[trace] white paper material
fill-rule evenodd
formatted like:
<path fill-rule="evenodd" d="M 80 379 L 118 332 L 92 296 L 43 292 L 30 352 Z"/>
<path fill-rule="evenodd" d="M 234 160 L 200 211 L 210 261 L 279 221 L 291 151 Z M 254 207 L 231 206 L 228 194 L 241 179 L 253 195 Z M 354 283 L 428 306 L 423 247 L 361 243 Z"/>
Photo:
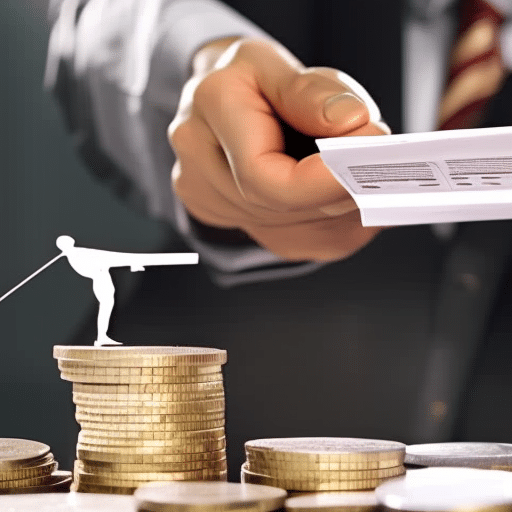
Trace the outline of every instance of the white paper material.
<path fill-rule="evenodd" d="M 512 127 L 444 131 L 398 135 L 358 137 L 344 137 L 316 140 L 322 159 L 334 176 L 351 195 L 360 209 L 363 226 L 379 226 L 512 219 Z"/>

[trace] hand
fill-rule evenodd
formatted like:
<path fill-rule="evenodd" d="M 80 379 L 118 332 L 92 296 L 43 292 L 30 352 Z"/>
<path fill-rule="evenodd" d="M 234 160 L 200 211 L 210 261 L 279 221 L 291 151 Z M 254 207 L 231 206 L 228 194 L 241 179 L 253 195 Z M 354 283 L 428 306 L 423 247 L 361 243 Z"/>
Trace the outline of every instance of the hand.
<path fill-rule="evenodd" d="M 317 153 L 298 160 L 286 154 L 282 122 L 307 136 L 320 138 L 347 135 L 381 135 L 390 133 L 389 128 L 382 122 L 376 105 L 367 97 L 367 104 L 361 99 L 367 93 L 349 77 L 336 70 L 328 68 L 306 68 L 284 48 L 274 42 L 246 40 L 225 40 L 206 46 L 196 55 L 192 77 L 184 87 L 177 114 L 169 128 L 169 139 L 178 159 L 172 171 L 172 184 L 177 195 L 191 214 L 203 223 L 220 228 L 239 228 L 249 234 L 255 241 L 282 257 L 291 260 L 333 260 L 347 257 L 370 242 L 380 229 L 362 227 L 358 210 L 350 195 L 333 177 Z"/>

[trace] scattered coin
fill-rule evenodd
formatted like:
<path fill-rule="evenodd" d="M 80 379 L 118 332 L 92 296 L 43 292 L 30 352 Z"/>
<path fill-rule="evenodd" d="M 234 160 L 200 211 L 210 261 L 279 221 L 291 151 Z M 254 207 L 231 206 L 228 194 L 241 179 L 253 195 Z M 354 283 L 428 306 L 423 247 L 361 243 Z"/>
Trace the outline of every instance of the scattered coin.
<path fill-rule="evenodd" d="M 290 512 L 373 512 L 378 508 L 378 504 L 375 491 L 356 491 L 352 492 L 348 491 L 343 492 L 321 493 L 304 494 L 299 496 L 288 498 L 285 503 L 286 510 Z"/>
<path fill-rule="evenodd" d="M 277 488 L 258 485 L 243 484 L 222 482 L 176 482 L 171 485 L 162 483 L 152 483 L 141 486 L 134 494 L 138 504 L 138 509 L 148 512 L 269 512 L 283 508 L 287 492 Z"/>
<path fill-rule="evenodd" d="M 477 442 L 451 442 L 447 443 L 421 444 L 407 446 L 405 462 L 408 464 L 420 466 L 436 466 L 469 467 L 488 469 L 496 468 L 505 469 L 512 468 L 512 444 Z"/>

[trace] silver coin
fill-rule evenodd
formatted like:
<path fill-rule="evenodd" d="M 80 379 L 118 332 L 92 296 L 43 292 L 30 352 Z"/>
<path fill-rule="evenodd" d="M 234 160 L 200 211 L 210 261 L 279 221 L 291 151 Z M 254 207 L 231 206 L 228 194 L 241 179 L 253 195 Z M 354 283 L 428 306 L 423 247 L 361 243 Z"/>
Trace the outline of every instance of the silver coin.
<path fill-rule="evenodd" d="M 413 512 L 442 512 L 465 508 L 482 507 L 504 505 L 512 505 L 512 473 L 501 471 L 466 468 L 435 467 L 407 471 L 406 475 L 381 484 L 375 491 L 378 502 L 389 510 L 397 510 Z"/>
<path fill-rule="evenodd" d="M 369 512 L 377 508 L 378 504 L 375 491 L 346 491 L 342 492 L 312 493 L 294 497 L 288 498 L 285 503 L 285 508 L 290 512 L 320 512 L 324 511 L 333 512 L 337 511 L 341 512 L 345 512 L 356 509 L 360 512 L 365 511 Z"/>
<path fill-rule="evenodd" d="M 0 510 L 12 512 L 101 512 L 106 510 L 110 512 L 136 512 L 136 507 L 135 500 L 130 496 L 124 496 L 93 494 L 76 493 L 72 492 L 70 493 L 30 494 L 6 496 L 0 496 Z"/>
<path fill-rule="evenodd" d="M 136 490 L 134 496 L 137 501 L 139 510 L 146 510 L 154 512 L 197 512 L 248 511 L 269 512 L 282 508 L 287 495 L 286 491 L 273 487 L 258 485 L 221 482 L 173 482 L 172 484 L 166 483 L 151 483 L 143 486 Z"/>
<path fill-rule="evenodd" d="M 406 446 L 406 452 L 405 463 L 413 465 L 426 466 L 474 467 L 491 469 L 512 466 L 512 444 L 477 442 L 454 442 L 450 443 L 421 444 Z"/>

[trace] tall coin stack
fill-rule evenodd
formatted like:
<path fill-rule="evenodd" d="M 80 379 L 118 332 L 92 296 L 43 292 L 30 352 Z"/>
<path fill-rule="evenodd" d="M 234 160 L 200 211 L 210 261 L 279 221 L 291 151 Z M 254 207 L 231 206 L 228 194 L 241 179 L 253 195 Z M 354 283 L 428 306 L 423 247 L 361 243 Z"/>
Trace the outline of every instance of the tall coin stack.
<path fill-rule="evenodd" d="M 71 481 L 71 473 L 66 471 L 57 471 L 58 465 L 48 445 L 36 441 L 12 438 L 0 438 L 0 495 L 9 494 L 42 493 L 68 492 Z"/>
<path fill-rule="evenodd" d="M 374 489 L 386 479 L 404 474 L 405 445 L 400 442 L 365 439 L 343 438 L 279 438 L 248 441 L 245 446 L 247 460 L 242 467 L 242 482 L 280 487 L 288 491 L 349 491 Z"/>
<path fill-rule="evenodd" d="M 221 365 L 227 361 L 227 351 L 209 348 L 187 347 L 88 347 L 54 346 L 54 353 L 63 379 L 73 382 L 73 400 L 76 406 L 76 419 L 80 426 L 72 490 L 83 492 L 130 494 L 141 484 L 151 481 L 184 481 L 225 480 L 227 476 L 224 409 L 225 401 Z"/>

